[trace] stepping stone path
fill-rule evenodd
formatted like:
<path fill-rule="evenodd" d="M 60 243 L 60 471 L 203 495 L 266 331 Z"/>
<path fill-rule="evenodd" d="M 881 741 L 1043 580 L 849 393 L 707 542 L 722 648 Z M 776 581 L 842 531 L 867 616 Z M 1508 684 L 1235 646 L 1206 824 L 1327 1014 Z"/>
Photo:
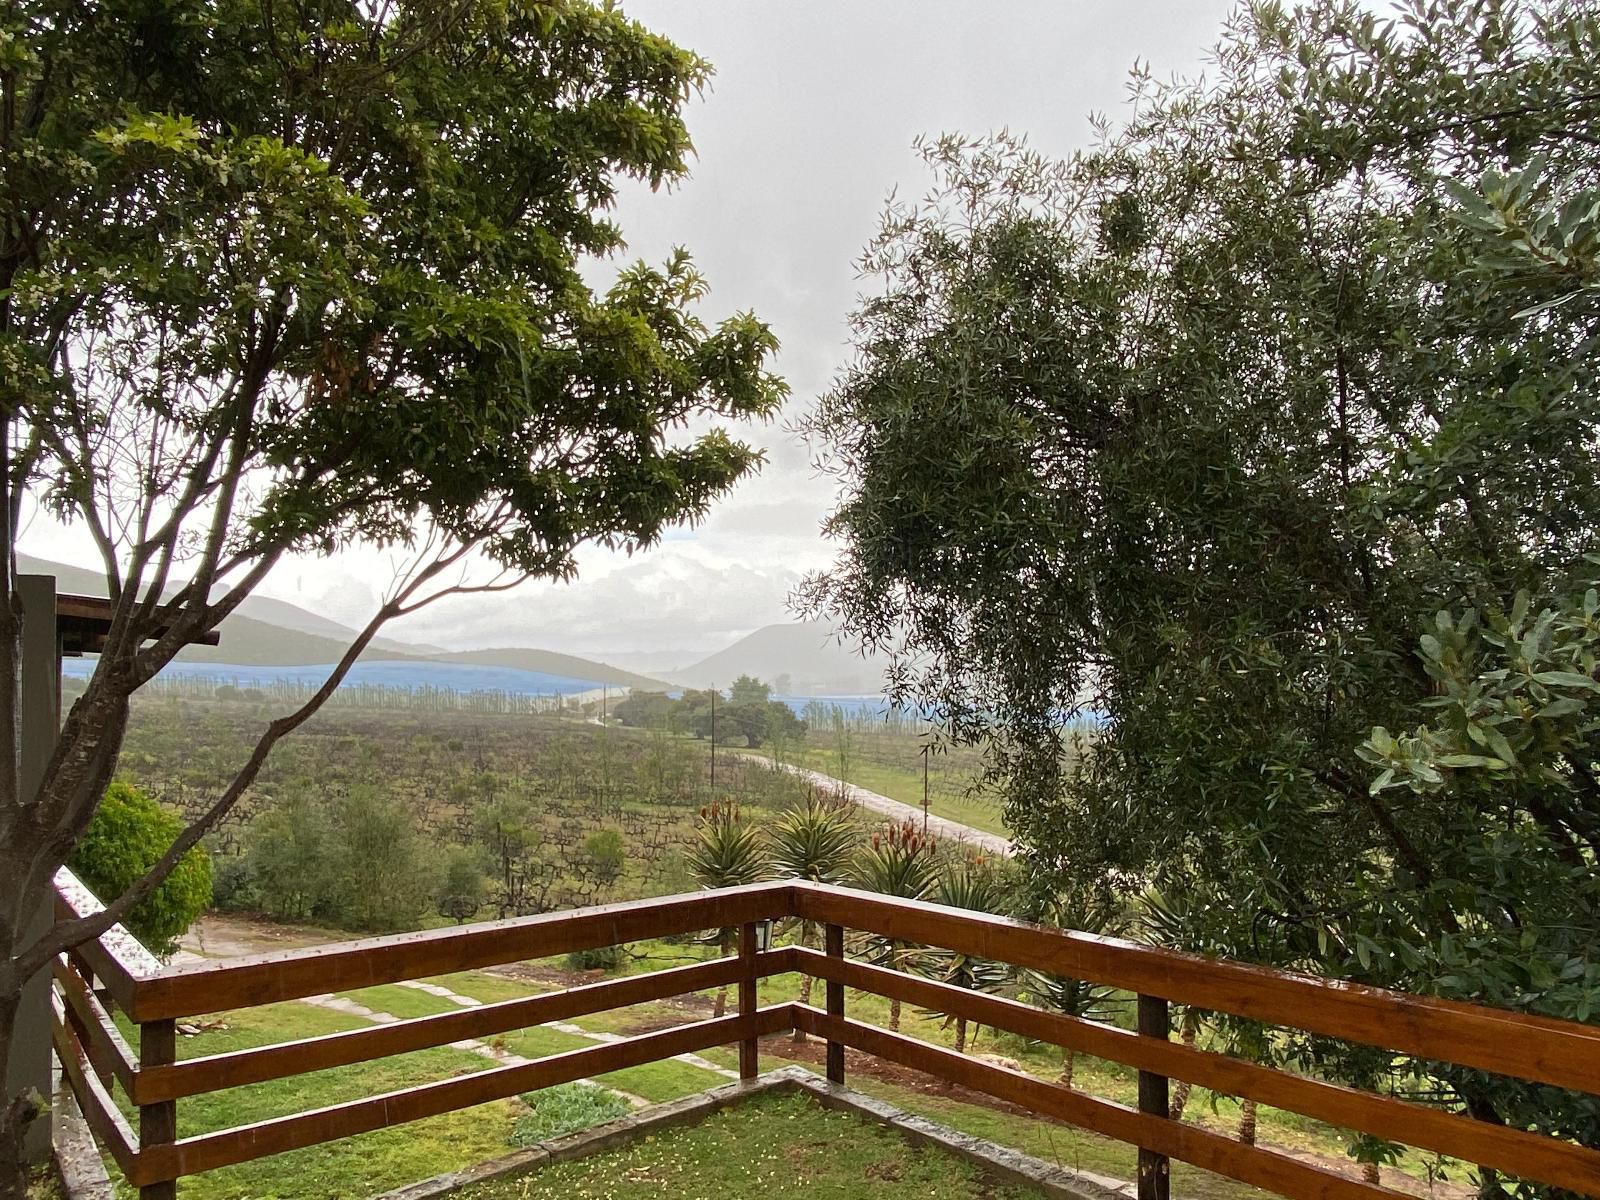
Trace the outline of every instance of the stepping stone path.
<path fill-rule="evenodd" d="M 378 1024 L 396 1024 L 401 1018 L 387 1012 L 374 1009 L 343 996 L 325 994 L 303 998 L 301 1002 Z M 475 1054 L 502 1065 L 524 1065 L 531 1060 L 477 1039 L 464 1039 L 449 1044 L 451 1048 Z M 441 985 L 422 981 L 399 981 L 396 985 L 425 993 L 464 1008 L 482 1007 L 484 1002 L 473 997 L 463 995 Z M 594 1031 L 566 1022 L 550 1022 L 544 1027 L 599 1043 L 611 1043 L 625 1040 L 621 1035 L 604 1031 Z M 698 1055 L 686 1053 L 674 1056 L 675 1060 L 727 1079 L 737 1080 L 737 1072 L 717 1065 Z M 583 1086 L 603 1088 L 620 1096 L 636 1109 L 653 1103 L 645 1098 L 590 1079 L 576 1081 Z"/>

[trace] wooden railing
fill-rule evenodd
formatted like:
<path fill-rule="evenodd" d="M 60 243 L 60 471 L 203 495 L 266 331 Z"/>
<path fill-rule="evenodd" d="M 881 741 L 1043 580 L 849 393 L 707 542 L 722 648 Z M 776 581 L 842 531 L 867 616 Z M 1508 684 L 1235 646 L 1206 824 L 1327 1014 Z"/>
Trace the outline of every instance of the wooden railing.
<path fill-rule="evenodd" d="M 1280 972 L 835 887 L 785 881 L 164 969 L 116 934 L 85 946 L 57 964 L 54 1037 L 63 1070 L 92 1128 L 145 1200 L 172 1197 L 180 1177 L 714 1046 L 738 1043 L 741 1077 L 754 1077 L 759 1038 L 796 1028 L 826 1040 L 828 1079 L 842 1084 L 847 1046 L 1138 1147 L 1140 1200 L 1165 1200 L 1172 1158 L 1290 1197 L 1378 1197 L 1397 1193 L 1168 1117 L 1167 1080 L 1174 1078 L 1552 1186 L 1600 1197 L 1600 1150 L 1168 1041 L 1167 1003 L 1176 1002 L 1566 1089 L 1600 1094 L 1600 1028 Z M 732 926 L 741 930 L 736 957 L 351 1031 L 177 1062 L 174 1023 L 179 1018 L 672 935 Z M 732 984 L 740 988 L 737 1013 L 208 1134 L 176 1137 L 176 1103 L 185 1098 Z M 1129 1107 L 852 1019 L 846 1013 L 846 989 L 870 992 L 1130 1066 L 1139 1072 L 1139 1106 Z M 1139 997 L 1137 1033 L 846 958 L 846 931 L 863 932 L 1125 989 Z M 825 1007 L 756 1004 L 759 978 L 801 970 L 825 981 Z M 824 949 L 756 950 L 757 924 L 798 917 L 824 926 Z M 57 887 L 63 914 L 87 911 L 93 900 L 64 875 Z M 118 1006 L 139 1027 L 137 1054 L 120 1034 L 106 1006 Z M 138 1106 L 137 1135 L 111 1100 L 114 1083 Z"/>

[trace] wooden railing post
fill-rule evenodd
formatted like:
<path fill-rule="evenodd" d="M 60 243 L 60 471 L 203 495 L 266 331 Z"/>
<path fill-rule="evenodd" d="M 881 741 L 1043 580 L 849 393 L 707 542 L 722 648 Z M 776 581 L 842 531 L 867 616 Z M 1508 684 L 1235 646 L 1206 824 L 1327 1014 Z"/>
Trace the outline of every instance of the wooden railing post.
<path fill-rule="evenodd" d="M 739 1013 L 747 1028 L 753 1030 L 758 1003 L 757 997 L 756 952 L 756 923 L 746 923 L 741 926 L 738 947 L 738 953 L 742 970 L 739 983 Z M 758 1075 L 758 1040 L 753 1032 L 739 1044 L 739 1073 L 742 1080 L 752 1080 Z"/>
<path fill-rule="evenodd" d="M 1167 1156 L 1140 1146 L 1137 1167 L 1137 1200 L 1169 1200 L 1170 1182 L 1170 1164 Z M 1169 1115 L 1169 1082 L 1167 1076 L 1140 1069 L 1138 1073 L 1138 1106 L 1142 1113 L 1167 1119 Z M 1164 998 L 1139 994 L 1137 1000 L 1137 1031 L 1142 1036 L 1167 1040 L 1170 1036 L 1170 1019 L 1168 1003 Z"/>
<path fill-rule="evenodd" d="M 845 1078 L 844 1045 L 829 1039 L 826 1050 L 826 1076 L 829 1082 L 843 1085 Z M 826 1012 L 831 1017 L 844 1017 L 844 984 L 830 980 L 826 984 Z M 841 926 L 828 923 L 825 927 L 825 953 L 831 958 L 843 961 L 844 932 Z"/>
<path fill-rule="evenodd" d="M 141 1069 L 169 1065 L 176 1061 L 176 1020 L 168 1019 L 140 1024 L 139 1055 Z M 139 1145 L 141 1151 L 157 1145 L 172 1143 L 177 1140 L 176 1101 L 166 1101 L 140 1106 L 139 1111 Z M 142 1186 L 139 1192 L 140 1200 L 176 1200 L 176 1180 L 166 1180 Z"/>

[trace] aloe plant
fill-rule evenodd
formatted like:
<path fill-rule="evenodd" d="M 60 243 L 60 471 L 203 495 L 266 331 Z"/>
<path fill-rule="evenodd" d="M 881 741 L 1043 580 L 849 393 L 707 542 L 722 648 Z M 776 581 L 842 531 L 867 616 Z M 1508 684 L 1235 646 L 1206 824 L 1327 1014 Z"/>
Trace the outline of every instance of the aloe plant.
<path fill-rule="evenodd" d="M 983 856 L 973 856 L 948 864 L 934 879 L 927 895 L 934 903 L 986 913 L 1003 914 L 1009 910 L 1009 895 L 1003 876 Z M 1011 970 L 1001 962 L 954 950 L 933 947 L 920 955 L 917 964 L 920 973 L 947 985 L 971 991 L 990 993 L 1000 991 L 1011 978 Z M 953 1022 L 956 1030 L 956 1051 L 963 1054 L 967 1047 L 968 1020 L 960 1015 L 946 1018 L 946 1028 Z"/>
<path fill-rule="evenodd" d="M 1090 981 L 1031 970 L 1023 976 L 1028 998 L 1042 1007 L 1083 1020 L 1111 1022 L 1124 1006 L 1114 989 Z M 1059 928 L 1092 933 L 1106 933 L 1114 927 L 1118 910 L 1111 903 L 1068 896 L 1058 893 L 1037 899 L 1024 914 L 1029 919 Z M 1070 1088 L 1074 1082 L 1076 1050 L 1063 1046 L 1059 1081 Z"/>
<path fill-rule="evenodd" d="M 769 829 L 768 854 L 773 871 L 777 876 L 822 883 L 837 883 L 846 877 L 851 852 L 859 836 L 853 805 L 827 797 L 813 790 L 801 805 L 782 814 Z M 799 923 L 799 941 L 802 946 L 811 946 L 814 929 L 813 922 L 802 918 Z M 809 1004 L 813 981 L 809 974 L 801 974 L 799 998 L 801 1004 Z M 803 1043 L 807 1037 L 803 1030 L 795 1029 L 794 1040 Z"/>
<path fill-rule="evenodd" d="M 908 821 L 874 833 L 852 861 L 850 875 L 855 884 L 864 889 L 899 898 L 916 900 L 926 898 L 933 885 L 937 866 L 937 838 L 921 834 L 912 822 Z M 863 954 L 868 960 L 895 970 L 903 970 L 916 955 L 916 944 L 883 935 L 868 934 L 863 943 Z M 900 1000 L 890 999 L 889 1028 L 898 1032 L 901 1013 Z"/>
<path fill-rule="evenodd" d="M 697 840 L 688 857 L 688 864 L 695 879 L 704 889 L 719 889 L 759 882 L 769 877 L 771 868 L 762 841 L 754 827 L 746 823 L 737 804 L 718 801 L 701 809 Z M 731 927 L 722 927 L 715 934 L 721 955 L 726 956 L 731 952 L 735 930 Z M 713 1016 L 720 1017 L 726 1012 L 727 988 L 726 984 L 716 993 Z"/>

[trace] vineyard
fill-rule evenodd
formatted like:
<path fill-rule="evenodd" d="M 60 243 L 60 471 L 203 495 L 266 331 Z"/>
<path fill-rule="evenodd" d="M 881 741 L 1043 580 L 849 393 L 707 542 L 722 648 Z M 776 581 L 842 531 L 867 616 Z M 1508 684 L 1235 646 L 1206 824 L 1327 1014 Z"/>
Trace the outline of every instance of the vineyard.
<path fill-rule="evenodd" d="M 707 743 L 596 725 L 576 711 L 516 713 L 389 703 L 363 708 L 351 699 L 325 710 L 276 750 L 252 790 L 208 841 L 217 863 L 217 904 L 361 928 L 396 928 L 477 915 L 514 915 L 693 889 L 684 860 L 699 810 L 717 797 L 735 798 L 754 813 L 779 811 L 804 794 L 804 784 L 756 763 L 720 756 L 713 790 Z M 223 786 L 270 715 L 284 709 L 282 699 L 221 687 L 208 696 L 166 687 L 136 701 L 121 761 L 121 774 L 184 816 L 195 816 Z M 404 893 L 373 911 L 373 897 L 398 887 Z M 482 877 L 481 893 L 462 876 Z M 357 911 L 337 900 L 345 892 Z"/>

